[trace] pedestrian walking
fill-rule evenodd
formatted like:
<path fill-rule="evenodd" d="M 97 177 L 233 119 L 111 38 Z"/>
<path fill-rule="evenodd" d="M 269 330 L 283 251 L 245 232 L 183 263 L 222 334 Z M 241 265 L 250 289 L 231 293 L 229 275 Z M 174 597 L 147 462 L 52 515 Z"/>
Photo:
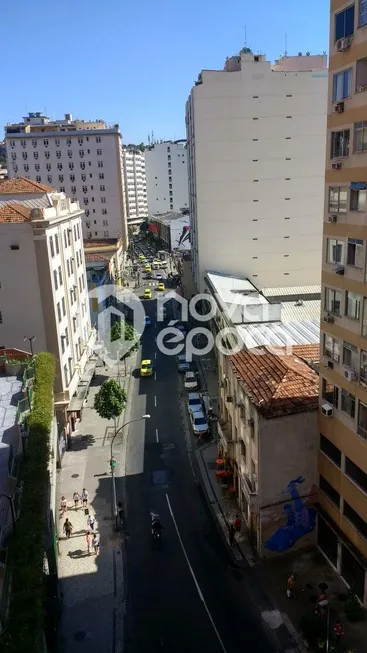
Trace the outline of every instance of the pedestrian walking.
<path fill-rule="evenodd" d="M 79 506 L 80 496 L 78 492 L 76 490 L 73 495 L 74 504 L 75 508 L 75 510 L 78 510 Z"/>
<path fill-rule="evenodd" d="M 342 639 L 344 636 L 344 629 L 341 621 L 339 620 L 338 619 L 334 627 L 335 643 L 338 651 L 340 650 L 340 646 Z"/>
<path fill-rule="evenodd" d="M 63 530 L 65 533 L 67 539 L 69 539 L 71 535 L 73 527 L 71 523 L 67 517 L 66 519 L 63 526 Z"/>
<path fill-rule="evenodd" d="M 85 488 L 83 488 L 82 495 L 82 504 L 85 509 L 88 505 L 88 501 L 89 495 Z"/>
<path fill-rule="evenodd" d="M 65 496 L 62 496 L 61 499 L 60 504 L 61 516 L 65 514 L 67 511 L 67 502 Z"/>
<path fill-rule="evenodd" d="M 95 533 L 93 536 L 92 540 L 93 548 L 94 546 L 95 555 L 98 555 L 100 547 L 100 542 L 98 534 Z"/>
<path fill-rule="evenodd" d="M 87 521 L 87 525 L 90 527 L 91 531 L 94 531 L 95 529 L 95 525 L 96 523 L 95 516 L 91 514 L 88 517 Z"/>
<path fill-rule="evenodd" d="M 89 555 L 90 553 L 91 539 L 91 535 L 90 531 L 87 531 L 86 534 L 86 539 L 87 551 Z"/>
<path fill-rule="evenodd" d="M 240 533 L 241 531 L 241 520 L 238 514 L 236 514 L 236 516 L 234 520 L 234 527 L 236 531 L 236 533 Z"/>
<path fill-rule="evenodd" d="M 117 509 L 118 507 L 118 514 L 121 526 L 122 525 L 124 524 L 124 511 L 123 506 L 121 501 L 119 501 L 118 504 Z"/>
<path fill-rule="evenodd" d="M 288 579 L 287 582 L 287 596 L 290 600 L 291 599 L 295 598 L 295 586 L 296 586 L 294 574 L 291 574 Z"/>
<path fill-rule="evenodd" d="M 235 538 L 236 532 L 235 528 L 233 524 L 230 524 L 229 529 L 229 544 L 232 548 L 233 547 L 235 546 Z"/>

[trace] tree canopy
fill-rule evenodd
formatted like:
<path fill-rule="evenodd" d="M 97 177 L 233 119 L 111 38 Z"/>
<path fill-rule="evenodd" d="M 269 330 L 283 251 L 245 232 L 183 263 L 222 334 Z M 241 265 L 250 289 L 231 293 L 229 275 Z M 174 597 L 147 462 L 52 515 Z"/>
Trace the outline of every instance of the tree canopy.
<path fill-rule="evenodd" d="M 121 414 L 125 408 L 127 400 L 127 396 L 125 391 L 114 379 L 106 380 L 101 387 L 95 398 L 94 407 L 100 417 L 110 420 L 111 419 L 117 419 Z"/>

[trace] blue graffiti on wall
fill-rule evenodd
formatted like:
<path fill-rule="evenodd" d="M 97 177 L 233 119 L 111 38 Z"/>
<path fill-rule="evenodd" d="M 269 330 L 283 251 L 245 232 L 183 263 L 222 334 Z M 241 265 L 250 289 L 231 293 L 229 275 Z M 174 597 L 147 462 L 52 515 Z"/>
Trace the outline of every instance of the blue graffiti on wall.
<path fill-rule="evenodd" d="M 297 540 L 313 530 L 315 526 L 316 516 L 314 508 L 306 506 L 299 494 L 297 486 L 304 483 L 304 478 L 301 476 L 294 480 L 290 481 L 284 494 L 290 494 L 294 503 L 288 503 L 284 505 L 284 511 L 286 519 L 286 524 L 282 526 L 265 542 L 264 547 L 268 550 L 281 553 L 292 547 Z"/>

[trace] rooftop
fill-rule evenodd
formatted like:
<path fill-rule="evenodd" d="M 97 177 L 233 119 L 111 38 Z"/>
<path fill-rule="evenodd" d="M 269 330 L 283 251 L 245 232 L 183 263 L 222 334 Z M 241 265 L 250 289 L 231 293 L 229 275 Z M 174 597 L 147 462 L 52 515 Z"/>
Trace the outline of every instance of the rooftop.
<path fill-rule="evenodd" d="M 11 203 L 0 206 L 0 223 L 23 223 L 29 221 L 32 209 L 21 204 L 17 203 Z"/>
<path fill-rule="evenodd" d="M 252 349 L 261 346 L 271 346 L 280 347 L 298 345 L 319 344 L 320 340 L 320 319 L 307 320 L 284 322 L 266 322 L 259 324 L 253 324 L 237 326 L 238 332 L 247 349 Z"/>
<path fill-rule="evenodd" d="M 262 289 L 263 294 L 268 297 L 273 296 L 300 296 L 316 294 L 321 294 L 321 285 L 315 286 L 306 286 L 288 287 L 284 287 L 268 288 Z"/>
<path fill-rule="evenodd" d="M 0 182 L 0 195 L 4 195 L 7 194 L 11 195 L 24 194 L 38 194 L 51 193 L 56 192 L 55 189 L 32 180 L 21 177 L 18 178 L 2 180 Z"/>
<path fill-rule="evenodd" d="M 184 215 L 180 213 L 173 212 L 169 212 L 167 213 L 159 214 L 155 214 L 150 217 L 151 220 L 154 220 L 160 222 L 164 224 L 167 224 L 172 221 L 180 219 L 183 219 L 189 222 L 189 216 Z"/>
<path fill-rule="evenodd" d="M 276 352 L 267 347 L 259 347 L 252 351 L 243 351 L 228 358 L 238 379 L 242 384 L 247 395 L 265 419 L 279 418 L 283 416 L 316 410 L 318 406 L 319 380 L 318 374 L 313 370 L 298 356 L 285 349 L 281 349 Z"/>
<path fill-rule="evenodd" d="M 118 244 L 120 239 L 114 238 L 107 238 L 103 240 L 84 239 L 86 240 L 82 241 L 84 242 L 84 248 L 105 248 L 114 246 L 115 248 Z"/>

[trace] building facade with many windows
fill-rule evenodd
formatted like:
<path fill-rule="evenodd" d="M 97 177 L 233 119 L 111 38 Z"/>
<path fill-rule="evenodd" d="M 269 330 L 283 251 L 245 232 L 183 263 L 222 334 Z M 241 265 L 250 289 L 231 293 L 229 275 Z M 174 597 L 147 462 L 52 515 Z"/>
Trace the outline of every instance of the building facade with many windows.
<path fill-rule="evenodd" d="M 118 125 L 109 128 L 103 121 L 87 122 L 72 119 L 71 114 L 66 114 L 63 120 L 52 121 L 41 113 L 31 113 L 20 123 L 7 125 L 5 129 L 5 137 L 8 165 L 8 174 L 10 178 L 23 177 L 51 186 L 64 193 L 73 200 L 78 200 L 85 213 L 83 220 L 83 238 L 123 238 L 127 249 L 127 228 L 125 210 L 122 165 L 121 135 Z"/>
<path fill-rule="evenodd" d="M 47 351 L 55 355 L 56 363 L 55 400 L 66 407 L 76 391 L 83 374 L 94 339 L 91 327 L 82 232 L 82 222 L 83 210 L 77 201 L 72 201 L 66 196 L 36 182 L 22 178 L 0 182 L 0 349 L 8 348 L 29 349 L 28 338 L 32 339 L 33 352 Z"/>
<path fill-rule="evenodd" d="M 133 227 L 140 224 L 147 219 L 148 215 L 147 190 L 144 152 L 139 149 L 127 146 L 122 149 L 124 181 L 127 225 L 129 227 Z"/>
<path fill-rule="evenodd" d="M 330 33 L 330 57 L 326 167 L 326 188 L 322 269 L 323 315 L 321 322 L 320 408 L 319 425 L 320 429 L 319 460 L 320 513 L 318 521 L 318 542 L 321 550 L 365 605 L 367 605 L 367 317 L 367 273 L 366 269 L 367 207 L 367 1 L 363 0 L 354 3 L 331 0 Z"/>
<path fill-rule="evenodd" d="M 326 55 L 284 57 L 272 65 L 264 55 L 255 55 L 245 48 L 239 55 L 228 58 L 223 70 L 202 70 L 186 104 L 186 118 L 192 254 L 194 277 L 200 293 L 203 289 L 205 273 L 214 267 L 220 273 L 247 277 L 259 288 L 314 285 L 319 283 L 320 275 L 323 211 L 327 89 L 328 79 Z"/>
<path fill-rule="evenodd" d="M 145 153 L 147 188 L 148 209 L 150 215 L 167 213 L 171 211 L 180 212 L 184 209 L 188 210 L 188 186 L 187 155 L 186 140 L 156 143 L 146 148 Z"/>

